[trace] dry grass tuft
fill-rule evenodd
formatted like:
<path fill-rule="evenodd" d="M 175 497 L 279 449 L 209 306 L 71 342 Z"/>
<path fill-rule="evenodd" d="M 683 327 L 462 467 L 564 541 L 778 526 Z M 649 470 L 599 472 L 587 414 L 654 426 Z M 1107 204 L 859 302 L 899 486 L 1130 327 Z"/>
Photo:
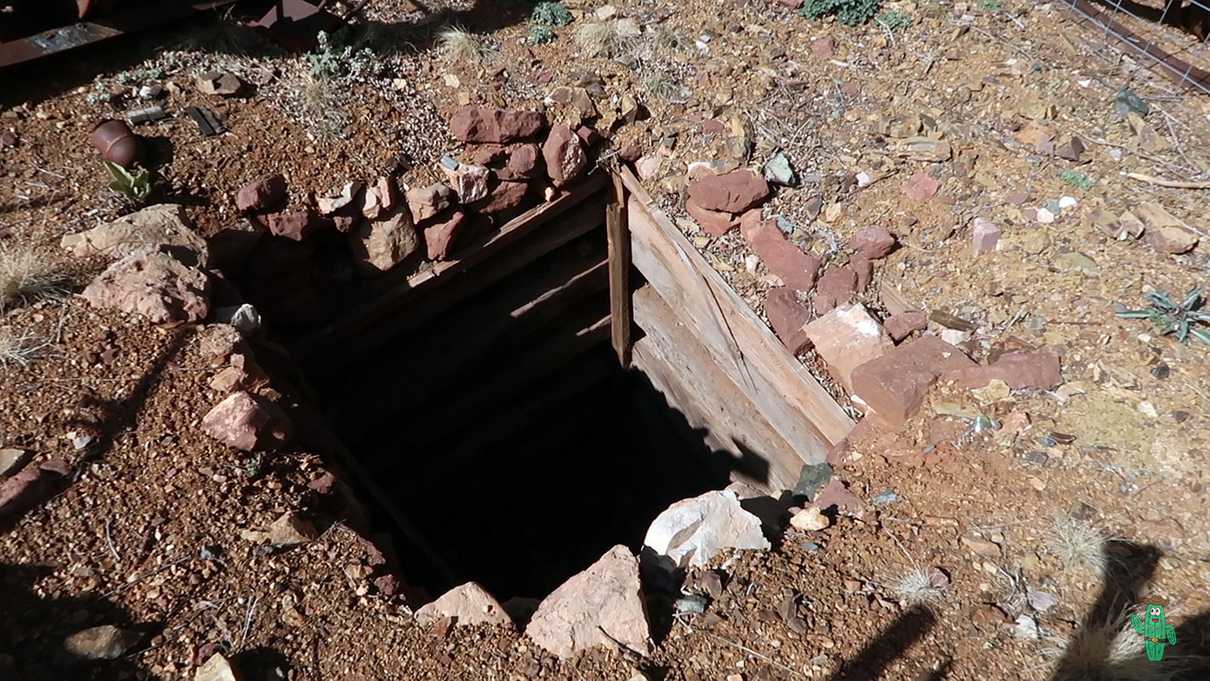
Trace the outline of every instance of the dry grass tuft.
<path fill-rule="evenodd" d="M 1151 662 L 1146 657 L 1143 637 L 1134 632 L 1129 621 L 1129 612 L 1123 612 L 1120 616 L 1096 625 L 1083 628 L 1072 639 L 1062 642 L 1046 654 L 1059 658 L 1053 679 L 1060 681 L 1171 681 L 1195 672 L 1205 670 L 1210 661 L 1206 657 L 1182 654 L 1180 645 L 1169 646 L 1162 662 Z"/>
<path fill-rule="evenodd" d="M 1066 568 L 1081 567 L 1089 568 L 1100 574 L 1105 573 L 1109 560 L 1108 553 L 1105 549 L 1108 542 L 1112 540 L 1104 535 L 1096 528 L 1084 521 L 1068 516 L 1059 516 L 1055 519 L 1046 541 L 1046 549 L 1058 558 Z"/>
<path fill-rule="evenodd" d="M 576 44 L 583 52 L 585 56 L 592 58 L 613 56 L 618 48 L 618 37 L 614 25 L 609 22 L 592 22 L 581 25 L 576 32 L 575 37 Z"/>
<path fill-rule="evenodd" d="M 437 34 L 437 43 L 439 51 L 448 61 L 455 62 L 478 64 L 482 63 L 488 55 L 488 50 L 475 35 L 457 26 L 450 26 Z"/>
<path fill-rule="evenodd" d="M 943 588 L 937 585 L 927 569 L 917 568 L 903 575 L 895 585 L 894 590 L 899 599 L 911 606 L 922 606 L 935 605 L 943 599 Z"/>
<path fill-rule="evenodd" d="M 50 344 L 46 339 L 30 334 L 17 335 L 5 329 L 0 329 L 0 367 L 8 368 L 10 366 L 26 367 L 39 358 L 45 355 L 46 351 Z"/>
<path fill-rule="evenodd" d="M 330 79 L 315 76 L 307 73 L 300 89 L 300 104 L 303 114 L 303 118 L 308 129 L 317 140 L 325 142 L 342 137 L 346 124 L 346 114 L 338 91 Z"/>
<path fill-rule="evenodd" d="M 0 311 L 17 302 L 29 303 L 36 300 L 61 297 L 67 292 L 65 275 L 58 271 L 57 264 L 29 248 L 14 249 L 2 248 L 0 252 Z"/>

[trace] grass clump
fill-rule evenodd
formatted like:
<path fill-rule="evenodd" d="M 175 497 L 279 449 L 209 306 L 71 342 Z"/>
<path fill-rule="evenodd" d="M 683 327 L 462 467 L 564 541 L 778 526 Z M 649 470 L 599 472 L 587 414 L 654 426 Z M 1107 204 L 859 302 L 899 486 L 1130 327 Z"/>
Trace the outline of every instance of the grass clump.
<path fill-rule="evenodd" d="M 456 26 L 450 26 L 437 34 L 437 45 L 440 52 L 448 61 L 479 64 L 483 61 L 486 51 L 479 39 L 468 31 Z"/>
<path fill-rule="evenodd" d="M 834 15 L 840 23 L 849 26 L 856 26 L 866 23 L 877 15 L 881 5 L 881 0 L 806 0 L 799 12 L 806 17 L 816 19 Z"/>
<path fill-rule="evenodd" d="M 0 310 L 4 310 L 17 303 L 30 303 L 40 299 L 57 298 L 65 294 L 67 279 L 57 268 L 56 264 L 29 248 L 15 249 L 0 249 Z"/>
<path fill-rule="evenodd" d="M 942 601 L 944 589 L 927 569 L 915 568 L 902 576 L 895 584 L 894 591 L 898 598 L 909 606 L 925 606 L 934 605 Z"/>
<path fill-rule="evenodd" d="M 1045 651 L 1048 656 L 1059 659 L 1052 678 L 1056 681 L 1173 681 L 1179 679 L 1200 678 L 1196 674 L 1204 672 L 1210 662 L 1204 655 L 1183 653 L 1180 645 L 1168 647 L 1161 663 L 1153 662 L 1147 659 L 1144 648 L 1145 638 L 1137 634 L 1130 626 L 1128 609 L 1118 616 L 1085 626 L 1069 639 L 1060 641 L 1052 648 Z"/>
<path fill-rule="evenodd" d="M 1058 516 L 1054 520 L 1046 541 L 1046 550 L 1057 557 L 1065 568 L 1083 567 L 1091 569 L 1103 574 L 1109 563 L 1108 552 L 1104 549 L 1110 540 L 1096 528 L 1084 521 L 1068 516 Z"/>
<path fill-rule="evenodd" d="M 616 50 L 618 41 L 614 26 L 607 22 L 592 22 L 583 24 L 576 32 L 575 41 L 578 48 L 589 58 L 604 57 L 611 56 Z"/>
<path fill-rule="evenodd" d="M 337 89 L 333 82 L 327 79 L 308 74 L 303 80 L 299 93 L 300 103 L 308 131 L 319 141 L 328 141 L 339 138 L 344 132 L 346 124 L 346 115 Z"/>
<path fill-rule="evenodd" d="M 50 344 L 47 340 L 30 334 L 17 335 L 5 329 L 0 329 L 0 367 L 7 368 L 11 366 L 26 367 L 39 358 L 45 355 L 46 349 Z"/>

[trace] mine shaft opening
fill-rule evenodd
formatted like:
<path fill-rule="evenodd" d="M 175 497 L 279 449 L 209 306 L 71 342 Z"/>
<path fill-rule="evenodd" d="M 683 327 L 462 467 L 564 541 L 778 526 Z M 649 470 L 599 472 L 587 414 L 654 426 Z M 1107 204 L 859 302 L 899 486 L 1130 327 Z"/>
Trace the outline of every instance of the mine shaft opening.
<path fill-rule="evenodd" d="M 730 453 L 711 449 L 707 431 L 693 427 L 640 370 L 622 367 L 610 340 L 610 307 L 606 236 L 602 226 L 593 226 L 406 332 L 366 332 L 375 338 L 362 349 L 306 371 L 332 427 L 390 510 L 409 524 L 411 532 L 395 532 L 396 544 L 403 548 L 404 579 L 434 596 L 465 581 L 477 581 L 499 599 L 543 597 L 619 543 L 637 552 L 652 520 L 673 502 L 727 486 L 737 472 L 737 461 Z M 419 559 L 417 534 L 435 560 Z M 750 479 L 761 479 L 759 470 L 738 472 Z M 569 229 L 567 224 L 551 224 L 546 231 Z M 472 269 L 457 276 L 473 278 L 481 275 Z M 632 272 L 633 287 L 643 285 L 637 272 Z"/>

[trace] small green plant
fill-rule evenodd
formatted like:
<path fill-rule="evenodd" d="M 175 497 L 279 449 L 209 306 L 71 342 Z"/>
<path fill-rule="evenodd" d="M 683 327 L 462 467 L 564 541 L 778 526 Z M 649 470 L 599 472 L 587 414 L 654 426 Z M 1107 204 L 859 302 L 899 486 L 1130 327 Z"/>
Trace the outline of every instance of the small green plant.
<path fill-rule="evenodd" d="M 1059 175 L 1059 179 L 1071 186 L 1084 190 L 1092 189 L 1096 181 L 1092 179 L 1085 173 L 1074 170 L 1064 170 Z"/>
<path fill-rule="evenodd" d="M 315 51 L 306 55 L 312 76 L 319 79 L 332 80 L 364 81 L 378 76 L 383 70 L 382 60 L 368 47 L 359 47 L 349 44 L 350 36 L 344 31 L 331 35 L 321 30 L 317 37 L 317 46 Z"/>
<path fill-rule="evenodd" d="M 540 2 L 534 8 L 531 14 L 530 23 L 535 26 L 556 27 L 565 26 L 571 23 L 573 19 L 571 13 L 561 2 Z"/>
<path fill-rule="evenodd" d="M 553 30 L 548 26 L 535 24 L 530 26 L 529 32 L 527 40 L 529 44 L 537 45 L 550 43 L 554 41 L 556 36 Z"/>
<path fill-rule="evenodd" d="M 881 5 L 881 0 L 806 0 L 803 6 L 800 10 L 800 14 L 806 17 L 816 19 L 831 15 L 835 16 L 840 23 L 849 26 L 855 26 L 866 23 L 877 15 Z"/>
<path fill-rule="evenodd" d="M 1003 4 L 998 0 L 980 0 L 978 7 L 980 11 L 995 13 L 1003 10 Z"/>
<path fill-rule="evenodd" d="M 876 16 L 875 21 L 878 25 L 890 31 L 895 32 L 908 28 L 912 25 L 913 21 L 911 16 L 899 10 L 889 10 L 880 13 Z"/>
<path fill-rule="evenodd" d="M 111 179 L 109 186 L 112 190 L 120 194 L 133 204 L 142 204 L 150 197 L 152 185 L 152 179 L 150 171 L 136 167 L 134 173 L 119 165 L 108 161 L 102 161 Z"/>
<path fill-rule="evenodd" d="M 1150 307 L 1136 310 L 1124 310 L 1116 313 L 1117 317 L 1127 319 L 1148 319 L 1155 325 L 1161 335 L 1174 335 L 1179 342 L 1184 343 L 1191 337 L 1206 345 L 1210 345 L 1210 329 L 1201 328 L 1201 325 L 1210 325 L 1210 312 L 1202 311 L 1203 300 L 1201 288 L 1194 288 L 1187 292 L 1178 304 L 1166 293 L 1153 292 L 1145 294 L 1144 298 L 1150 303 Z"/>

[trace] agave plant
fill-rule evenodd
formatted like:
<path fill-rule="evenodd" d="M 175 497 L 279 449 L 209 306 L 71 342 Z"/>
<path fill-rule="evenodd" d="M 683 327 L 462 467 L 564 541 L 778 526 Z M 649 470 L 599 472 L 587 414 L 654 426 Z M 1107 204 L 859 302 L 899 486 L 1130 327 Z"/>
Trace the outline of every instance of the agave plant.
<path fill-rule="evenodd" d="M 1200 310 L 1203 303 L 1202 291 L 1200 287 L 1189 290 L 1178 304 L 1166 293 L 1146 293 L 1145 298 L 1150 304 L 1149 308 L 1116 312 L 1117 317 L 1129 319 L 1148 319 L 1154 324 L 1162 335 L 1175 334 L 1177 340 L 1184 343 L 1191 337 L 1206 345 L 1210 345 L 1210 331 L 1200 326 L 1210 323 L 1210 312 Z"/>

